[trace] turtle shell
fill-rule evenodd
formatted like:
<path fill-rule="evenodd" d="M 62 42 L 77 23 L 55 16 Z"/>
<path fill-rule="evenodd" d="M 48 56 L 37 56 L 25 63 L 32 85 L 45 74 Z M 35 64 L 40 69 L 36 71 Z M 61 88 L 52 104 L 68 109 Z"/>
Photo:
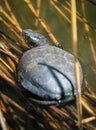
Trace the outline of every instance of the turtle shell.
<path fill-rule="evenodd" d="M 53 102 L 52 101 L 58 102 L 64 101 L 62 102 L 67 102 L 70 100 L 74 99 L 74 97 L 76 94 L 76 84 L 75 80 L 74 63 L 74 56 L 66 51 L 63 50 L 54 46 L 48 45 L 44 45 L 46 46 L 39 46 L 29 50 L 24 53 L 20 60 L 18 67 L 18 73 L 19 81 L 21 84 L 26 90 L 39 97 L 38 100 L 43 101 L 48 101 L 49 104 Z M 81 66 L 79 62 L 78 61 L 79 66 L 80 76 L 80 84 L 82 87 L 83 78 L 83 74 Z M 33 100 L 35 101 L 35 97 Z"/>

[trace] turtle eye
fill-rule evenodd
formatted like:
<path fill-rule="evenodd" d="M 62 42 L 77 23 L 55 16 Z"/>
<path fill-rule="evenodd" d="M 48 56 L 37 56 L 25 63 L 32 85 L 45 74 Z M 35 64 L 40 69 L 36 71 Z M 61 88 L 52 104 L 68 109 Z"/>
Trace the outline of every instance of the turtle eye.
<path fill-rule="evenodd" d="M 26 32 L 25 37 L 25 38 L 27 41 L 30 37 Z"/>

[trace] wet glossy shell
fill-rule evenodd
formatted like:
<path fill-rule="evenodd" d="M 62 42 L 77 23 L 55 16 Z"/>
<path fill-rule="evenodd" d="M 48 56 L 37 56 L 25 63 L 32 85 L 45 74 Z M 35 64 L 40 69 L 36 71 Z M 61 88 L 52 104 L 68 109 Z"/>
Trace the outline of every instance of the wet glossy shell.
<path fill-rule="evenodd" d="M 69 53 L 61 49 L 54 46 L 48 45 L 44 45 L 46 46 L 41 46 L 31 49 L 24 53 L 19 63 L 18 68 L 18 74 L 20 81 L 21 85 L 26 89 L 36 95 L 40 97 L 45 101 L 50 101 L 52 100 L 62 101 L 62 100 L 66 102 L 68 99 L 68 101 L 73 99 L 76 94 L 76 87 L 74 69 L 74 56 Z M 78 61 L 80 73 L 80 83 L 82 87 L 83 78 L 83 74 L 81 66 L 79 62 Z"/>

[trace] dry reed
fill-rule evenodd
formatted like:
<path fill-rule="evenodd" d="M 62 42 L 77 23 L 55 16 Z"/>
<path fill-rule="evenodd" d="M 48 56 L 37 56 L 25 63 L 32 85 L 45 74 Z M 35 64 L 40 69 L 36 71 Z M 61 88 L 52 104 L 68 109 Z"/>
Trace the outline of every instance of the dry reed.
<path fill-rule="evenodd" d="M 90 34 L 90 30 L 88 24 L 85 23 L 84 26 L 85 30 L 87 34 L 90 46 L 90 48 L 92 52 L 93 58 L 96 65 L 96 53 L 94 47 L 93 41 Z M 82 10 L 83 20 L 86 21 L 84 20 L 86 17 L 85 12 L 85 8 L 83 0 L 82 0 L 81 4 L 82 6 Z"/>
<path fill-rule="evenodd" d="M 80 79 L 80 74 L 78 60 L 77 56 L 78 58 L 77 53 L 77 22 L 76 18 L 77 20 L 76 15 L 76 1 L 74 0 L 71 2 L 72 10 L 72 36 L 73 46 L 74 60 L 75 75 L 76 83 L 76 90 L 77 94 L 76 98 L 77 106 L 78 122 L 79 129 L 83 129 L 82 122 L 82 107 L 81 98 L 81 94 Z"/>
<path fill-rule="evenodd" d="M 39 19 L 40 16 L 40 12 L 41 0 L 37 0 L 37 9 L 36 11 Z M 38 26 L 39 22 L 37 18 L 36 19 L 35 26 Z"/>

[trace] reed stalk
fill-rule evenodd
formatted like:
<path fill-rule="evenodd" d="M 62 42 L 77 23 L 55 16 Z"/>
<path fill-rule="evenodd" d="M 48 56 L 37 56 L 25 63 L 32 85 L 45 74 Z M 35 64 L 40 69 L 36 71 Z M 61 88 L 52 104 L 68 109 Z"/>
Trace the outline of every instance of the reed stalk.
<path fill-rule="evenodd" d="M 83 23 L 86 23 L 88 27 L 92 29 L 96 32 L 96 27 L 95 27 L 91 24 L 90 24 L 86 18 L 87 17 L 82 17 L 82 15 L 77 11 L 76 10 L 77 18 L 78 20 Z M 69 6 L 67 7 L 65 6 L 61 4 L 61 5 L 67 12 L 71 13 L 70 6 L 71 8 L 71 4 L 66 0 L 65 3 Z M 68 9 L 68 7 L 69 7 L 69 8 Z"/>
<path fill-rule="evenodd" d="M 27 45 L 25 44 L 23 39 L 20 35 L 21 32 L 17 33 L 16 28 L 9 23 L 5 21 L 6 20 L 0 17 L 0 21 L 13 33 L 19 40 L 21 40 L 22 47 L 23 45 L 25 47 Z M 18 30 L 18 29 L 17 28 L 17 30 Z"/>
<path fill-rule="evenodd" d="M 9 128 L 6 120 L 1 109 L 0 110 L 0 122 L 2 130 L 9 130 Z"/>
<path fill-rule="evenodd" d="M 37 0 L 37 7 L 36 11 L 39 19 L 40 16 L 40 12 L 41 0 Z M 38 26 L 39 22 L 37 18 L 36 19 L 35 26 Z"/>
<path fill-rule="evenodd" d="M 8 11 L 8 12 L 16 25 L 16 26 L 20 28 L 20 31 L 21 29 L 20 25 L 17 20 L 11 9 L 10 4 L 9 6 L 8 0 L 3 0 Z"/>
<path fill-rule="evenodd" d="M 50 0 L 51 5 L 52 5 L 57 11 L 67 22 L 71 24 L 71 21 L 70 20 L 62 11 L 53 1 L 54 0 Z"/>
<path fill-rule="evenodd" d="M 0 4 L 0 13 L 2 13 L 10 22 L 13 26 L 15 26 L 21 33 L 22 29 L 21 30 L 20 26 L 18 26 L 18 24 L 14 22 L 14 21 L 7 13 L 2 7 Z"/>
<path fill-rule="evenodd" d="M 90 122 L 94 120 L 96 120 L 96 117 L 94 116 L 90 117 L 89 117 L 82 120 L 83 125 L 84 124 Z"/>
<path fill-rule="evenodd" d="M 84 27 L 87 34 L 90 47 L 93 57 L 95 64 L 96 66 L 96 54 L 93 41 L 90 34 L 90 30 L 88 24 L 84 23 Z M 86 17 L 85 12 L 85 7 L 84 0 L 81 0 L 82 12 L 84 22 Z"/>
<path fill-rule="evenodd" d="M 72 12 L 72 36 L 73 46 L 74 60 L 75 75 L 76 83 L 76 92 L 77 90 L 76 94 L 77 93 L 76 97 L 77 107 L 78 121 L 78 123 L 79 129 L 83 129 L 82 120 L 82 108 L 81 97 L 81 93 L 80 80 L 79 67 L 78 60 L 77 56 L 78 58 L 77 53 L 77 28 L 76 13 L 76 1 L 74 0 L 70 2 L 72 3 L 71 4 L 72 8 L 71 6 Z"/>

